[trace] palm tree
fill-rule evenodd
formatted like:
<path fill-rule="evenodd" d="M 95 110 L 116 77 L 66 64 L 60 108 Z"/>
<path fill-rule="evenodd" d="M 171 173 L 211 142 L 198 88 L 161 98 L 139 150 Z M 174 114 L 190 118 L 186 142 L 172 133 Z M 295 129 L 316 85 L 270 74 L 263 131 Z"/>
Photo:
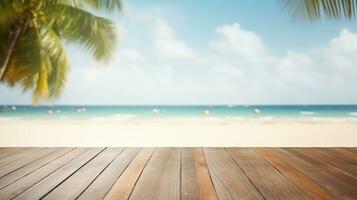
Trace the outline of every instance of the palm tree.
<path fill-rule="evenodd" d="M 320 20 L 322 18 L 331 19 L 329 20 L 335 19 L 339 20 L 340 19 L 345 19 L 350 20 L 354 19 L 356 14 L 357 4 L 357 0 L 280 0 L 284 7 L 292 11 L 294 16 L 302 14 L 308 17 L 312 21 Z"/>
<path fill-rule="evenodd" d="M 79 45 L 98 61 L 107 61 L 111 56 L 117 40 L 117 37 L 114 25 L 110 20 L 95 15 L 90 11 L 119 11 L 121 8 L 121 0 L 0 0 L 0 81 L 11 86 L 20 86 L 26 91 L 33 91 L 33 103 L 38 103 L 44 100 L 50 99 L 54 99 L 59 96 L 64 87 L 69 69 L 69 64 L 64 47 L 63 42 L 70 43 L 74 43 Z"/>

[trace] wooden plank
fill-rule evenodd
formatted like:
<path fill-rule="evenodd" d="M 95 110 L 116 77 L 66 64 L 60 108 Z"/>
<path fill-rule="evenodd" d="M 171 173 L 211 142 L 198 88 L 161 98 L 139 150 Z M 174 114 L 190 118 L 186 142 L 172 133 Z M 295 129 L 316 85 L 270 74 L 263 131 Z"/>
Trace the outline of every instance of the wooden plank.
<path fill-rule="evenodd" d="M 147 164 L 142 173 L 131 195 L 130 194 L 130 199 L 137 199 L 142 200 L 142 199 L 165 200 L 176 200 L 180 199 L 180 167 L 181 153 L 180 149 L 176 148 L 158 148 L 155 152 L 150 160 Z"/>
<path fill-rule="evenodd" d="M 32 186 L 45 177 L 52 173 L 59 168 L 64 165 L 68 162 L 74 159 L 86 150 L 84 149 L 75 149 L 69 153 L 59 158 L 48 164 L 33 172 L 22 178 L 0 190 L 0 196 L 5 199 L 8 199 L 13 198 L 20 194 L 24 191 Z"/>
<path fill-rule="evenodd" d="M 342 159 L 337 158 L 327 153 L 315 148 L 304 148 L 300 150 L 305 153 L 303 154 L 309 155 L 307 154 L 313 155 L 314 158 L 319 160 L 342 171 L 351 176 L 356 177 L 357 177 L 357 165 L 354 165 Z"/>
<path fill-rule="evenodd" d="M 204 151 L 206 160 L 217 194 L 219 199 L 265 199 L 259 192 L 244 173 L 232 159 L 226 150 L 222 148 L 205 148 Z"/>
<path fill-rule="evenodd" d="M 210 174 L 208 168 L 202 148 L 194 148 L 193 150 L 194 154 L 195 166 L 196 171 L 197 181 L 199 192 L 199 199 L 215 200 L 218 199 L 217 194 L 212 182 Z"/>
<path fill-rule="evenodd" d="M 195 160 L 193 148 L 183 148 L 182 151 L 181 172 L 181 199 L 184 200 L 198 200 L 199 198 L 199 192 L 197 178 L 196 173 Z M 211 183 L 212 189 L 213 187 L 212 182 L 209 180 Z M 208 177 L 209 179 L 209 174 Z"/>
<path fill-rule="evenodd" d="M 314 199 L 319 200 L 323 200 L 328 199 L 333 200 L 337 200 L 337 197 L 335 196 L 329 191 L 322 187 L 317 183 L 303 173 L 292 166 L 287 162 L 283 159 L 278 156 L 275 152 L 277 148 L 256 148 L 255 151 L 259 153 L 263 158 L 269 162 L 277 169 L 287 177 L 293 182 L 307 194 Z"/>
<path fill-rule="evenodd" d="M 10 156 L 4 158 L 0 160 L 0 167 L 4 166 L 13 162 L 20 159 L 32 154 L 33 154 L 43 149 L 40 148 L 30 148 L 25 150 L 21 150 L 15 153 Z"/>
<path fill-rule="evenodd" d="M 355 154 L 357 154 L 357 147 L 341 147 L 347 151 L 349 151 Z"/>
<path fill-rule="evenodd" d="M 25 151 L 29 149 L 30 148 L 23 148 L 19 147 L 21 148 L 6 148 L 0 155 L 0 161 L 5 158 L 16 154 L 22 151 Z"/>
<path fill-rule="evenodd" d="M 149 161 L 154 150 L 154 148 L 143 148 L 138 154 L 131 162 L 127 168 L 125 170 L 120 176 L 108 193 L 106 195 L 104 199 L 106 200 L 127 199 L 128 199 L 134 187 L 134 186 L 142 172 L 148 161 Z"/>
<path fill-rule="evenodd" d="M 306 161 L 285 150 L 281 149 L 278 149 L 274 151 L 281 158 L 292 166 L 305 174 L 316 182 L 320 185 L 328 190 L 332 193 L 339 199 L 354 199 L 357 195 L 357 191 L 352 187 L 346 183 L 340 180 L 327 171 L 322 167 L 317 166 Z"/>
<path fill-rule="evenodd" d="M 228 151 L 233 159 L 249 178 L 265 198 L 266 199 L 274 199 L 279 200 L 292 199 L 298 200 L 311 199 L 306 194 L 293 183 L 283 175 L 277 171 L 277 170 L 250 148 L 229 148 Z"/>
<path fill-rule="evenodd" d="M 123 151 L 123 148 L 107 148 L 99 154 L 93 159 L 77 171 L 58 186 L 48 194 L 41 199 L 47 200 L 45 199 L 75 199 L 89 186 L 106 167 Z M 35 199 L 32 195 L 31 199 Z"/>
<path fill-rule="evenodd" d="M 318 156 L 315 151 L 309 152 L 305 152 L 306 148 L 293 148 L 295 149 L 288 148 L 287 151 L 313 165 L 321 168 L 333 176 L 339 179 L 350 186 L 355 189 L 357 188 L 357 179 L 332 166 L 329 165 L 316 158 Z"/>
<path fill-rule="evenodd" d="M 0 179 L 0 189 L 1 189 L 8 185 L 25 176 L 29 174 L 35 170 L 47 164 L 52 161 L 68 152 L 74 148 L 62 148 L 41 158 L 11 173 L 1 178 Z"/>
<path fill-rule="evenodd" d="M 123 172 L 131 161 L 137 155 L 140 150 L 140 148 L 126 148 L 105 170 L 104 172 L 100 174 L 92 184 L 82 193 L 78 199 L 88 200 L 103 199 L 107 193 L 111 188 L 119 177 Z"/>
<path fill-rule="evenodd" d="M 65 180 L 90 161 L 105 149 L 101 148 L 92 148 L 65 164 L 58 169 L 42 179 L 35 184 L 33 184 L 24 192 L 14 199 L 39 199 L 43 197 L 55 188 Z M 19 179 L 22 180 L 24 179 Z"/>
<path fill-rule="evenodd" d="M 22 167 L 42 157 L 47 155 L 56 150 L 55 148 L 44 148 L 30 155 L 10 163 L 10 164 L 0 167 L 0 178 Z"/>
<path fill-rule="evenodd" d="M 338 158 L 342 159 L 355 165 L 357 165 L 357 153 L 354 153 L 343 148 L 322 148 L 320 149 Z"/>

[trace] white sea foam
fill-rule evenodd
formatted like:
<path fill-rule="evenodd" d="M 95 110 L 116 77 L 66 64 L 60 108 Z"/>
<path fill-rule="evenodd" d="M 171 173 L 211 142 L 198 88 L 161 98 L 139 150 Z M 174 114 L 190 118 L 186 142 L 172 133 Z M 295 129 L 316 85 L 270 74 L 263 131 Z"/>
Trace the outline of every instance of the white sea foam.
<path fill-rule="evenodd" d="M 302 111 L 301 110 L 300 115 L 315 115 L 315 112 L 307 111 Z"/>
<path fill-rule="evenodd" d="M 19 117 L 0 117 L 0 121 L 9 121 L 22 119 Z"/>
<path fill-rule="evenodd" d="M 97 121 L 102 121 L 107 120 L 112 118 L 109 117 L 93 117 L 89 118 L 90 120 Z"/>
<path fill-rule="evenodd" d="M 347 118 L 340 118 L 324 117 L 306 117 L 308 118 L 304 118 L 303 117 L 302 122 L 307 123 L 324 123 L 328 122 L 326 123 L 345 122 L 355 122 L 355 120 L 354 119 L 350 117 L 351 118 L 345 117 Z"/>
<path fill-rule="evenodd" d="M 357 112 L 350 112 L 349 115 L 352 116 L 357 116 Z"/>

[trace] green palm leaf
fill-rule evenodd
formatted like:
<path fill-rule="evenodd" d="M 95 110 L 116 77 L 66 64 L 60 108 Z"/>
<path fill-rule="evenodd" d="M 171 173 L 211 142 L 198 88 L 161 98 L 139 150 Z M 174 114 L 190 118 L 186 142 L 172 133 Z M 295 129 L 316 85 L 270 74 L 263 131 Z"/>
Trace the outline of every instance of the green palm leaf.
<path fill-rule="evenodd" d="M 280 0 L 283 5 L 283 7 L 287 9 L 292 12 L 294 16 L 301 15 L 307 16 L 311 21 L 319 20 L 324 17 L 328 19 L 345 19 L 350 20 L 355 18 L 357 5 L 357 0 Z"/>
<path fill-rule="evenodd" d="M 107 61 L 111 56 L 116 43 L 116 38 L 117 38 L 115 26 L 111 21 L 104 18 L 95 16 L 88 12 L 77 8 L 65 5 L 56 5 L 47 7 L 43 10 L 53 28 L 56 33 L 67 42 L 75 43 L 80 45 L 97 60 L 103 60 Z M 59 20 L 58 16 L 63 16 Z"/>
<path fill-rule="evenodd" d="M 33 102 L 37 103 L 58 98 L 64 88 L 70 67 L 62 42 L 74 43 L 79 45 L 98 61 L 108 61 L 111 57 L 117 41 L 116 29 L 113 23 L 109 20 L 95 15 L 84 9 L 109 11 L 110 12 L 121 10 L 121 0 L 12 0 L 0 1 L 0 59 L 2 59 L 1 55 L 8 47 L 9 41 L 16 41 L 15 45 L 11 49 L 11 53 L 9 57 L 9 62 L 5 62 L 6 66 L 3 76 L 0 76 L 0 81 L 12 86 L 21 86 L 25 92 L 28 91 L 33 91 Z M 21 31 L 16 37 L 12 37 L 15 28 Z M 21 29 L 18 28 L 20 23 Z"/>

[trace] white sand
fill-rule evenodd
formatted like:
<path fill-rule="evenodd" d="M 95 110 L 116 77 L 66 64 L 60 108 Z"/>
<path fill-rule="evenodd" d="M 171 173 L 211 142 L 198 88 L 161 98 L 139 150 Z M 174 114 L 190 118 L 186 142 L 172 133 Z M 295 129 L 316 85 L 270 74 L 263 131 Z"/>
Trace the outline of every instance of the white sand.
<path fill-rule="evenodd" d="M 325 122 L 305 123 L 296 121 L 267 123 L 261 122 L 241 122 L 228 119 L 222 120 L 203 119 L 201 120 L 183 120 L 177 119 L 155 120 L 115 120 L 107 119 L 85 120 L 27 120 L 23 119 L 17 120 L 3 120 L 0 120 L 0 146 L 36 146 L 41 147 L 52 146 L 88 146 L 92 147 L 97 146 L 162 146 L 232 146 L 276 146 L 291 146 L 296 147 L 309 146 L 314 147 L 318 146 L 325 147 L 337 146 L 350 147 L 357 147 L 357 122 Z"/>

